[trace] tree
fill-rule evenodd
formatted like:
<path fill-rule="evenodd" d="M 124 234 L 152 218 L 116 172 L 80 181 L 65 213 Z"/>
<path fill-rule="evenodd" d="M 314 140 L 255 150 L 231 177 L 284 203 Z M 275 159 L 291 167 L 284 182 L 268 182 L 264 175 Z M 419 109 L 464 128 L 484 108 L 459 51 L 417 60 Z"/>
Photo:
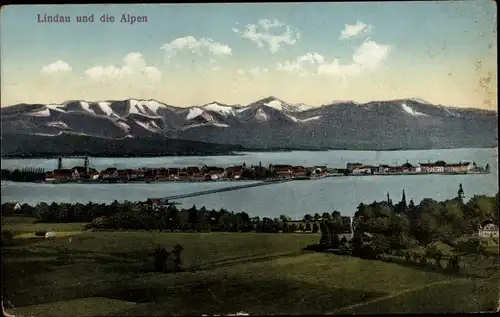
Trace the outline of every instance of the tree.
<path fill-rule="evenodd" d="M 325 248 L 329 246 L 330 238 L 330 233 L 324 224 L 322 222 L 321 234 L 320 241 L 320 245 L 324 246 Z"/>
<path fill-rule="evenodd" d="M 415 208 L 415 204 L 413 200 L 414 199 L 411 199 L 408 206 L 409 211 L 413 211 Z"/>
<path fill-rule="evenodd" d="M 436 264 L 437 267 L 441 267 L 441 260 L 443 257 L 443 251 L 435 244 L 432 245 L 426 249 L 425 254 L 426 257 L 428 258 L 432 258 L 435 260 Z"/>
<path fill-rule="evenodd" d="M 304 215 L 304 221 L 309 222 L 314 218 L 309 214 L 305 214 L 307 215 Z"/>
<path fill-rule="evenodd" d="M 43 222 L 47 222 L 47 221 L 51 220 L 51 211 L 49 205 L 43 202 L 38 204 L 37 205 L 35 208 L 35 214 L 38 219 Z"/>
<path fill-rule="evenodd" d="M 335 249 L 341 248 L 340 247 L 340 239 L 337 233 L 334 233 L 331 238 L 331 247 Z"/>
<path fill-rule="evenodd" d="M 323 212 L 322 219 L 325 220 L 330 220 L 331 216 L 330 213 L 325 212 L 324 214 Z"/>
<path fill-rule="evenodd" d="M 173 249 L 172 253 L 174 256 L 174 262 L 175 270 L 180 272 L 182 264 L 181 255 L 182 250 L 183 252 L 183 248 L 180 244 L 176 244 Z"/>
<path fill-rule="evenodd" d="M 312 228 L 311 223 L 307 222 L 305 226 L 305 231 L 308 232 L 312 231 Z"/>
<path fill-rule="evenodd" d="M 341 253 L 345 254 L 349 254 L 353 251 L 352 250 L 351 246 L 349 242 L 345 236 L 344 235 L 340 241 L 340 245 L 339 248 Z"/>
<path fill-rule="evenodd" d="M 384 254 L 385 254 L 389 253 L 390 249 L 390 244 L 389 240 L 385 235 L 381 234 L 373 234 L 370 245 L 372 249 L 373 255 L 376 258 L 378 258 Z"/>
<path fill-rule="evenodd" d="M 298 227 L 298 229 L 300 232 L 304 232 L 305 231 L 305 227 L 303 223 L 300 223 Z"/>
<path fill-rule="evenodd" d="M 195 205 L 193 205 L 188 211 L 188 220 L 191 225 L 191 229 L 196 229 L 196 225 L 198 221 L 198 211 Z"/>
<path fill-rule="evenodd" d="M 159 246 L 155 249 L 154 256 L 154 264 L 156 272 L 165 272 L 167 268 L 167 265 L 166 265 L 169 255 L 168 251 L 164 248 L 160 246 Z"/>
<path fill-rule="evenodd" d="M 320 213 L 315 213 L 314 215 L 314 219 L 315 221 L 319 221 L 321 217 L 319 214 Z"/>
<path fill-rule="evenodd" d="M 451 272 L 452 272 L 456 273 L 460 271 L 460 264 L 459 266 L 460 261 L 460 257 L 456 255 L 451 255 L 448 260 L 448 264 L 447 269 Z"/>
<path fill-rule="evenodd" d="M 319 230 L 319 226 L 317 222 L 314 222 L 312 227 L 312 231 L 313 233 L 317 233 Z"/>

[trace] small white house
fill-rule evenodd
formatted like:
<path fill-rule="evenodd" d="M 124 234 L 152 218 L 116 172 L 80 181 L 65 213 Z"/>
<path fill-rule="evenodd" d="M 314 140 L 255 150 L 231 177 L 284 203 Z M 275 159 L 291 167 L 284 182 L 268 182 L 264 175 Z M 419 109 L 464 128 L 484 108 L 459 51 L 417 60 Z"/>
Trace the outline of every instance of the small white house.
<path fill-rule="evenodd" d="M 422 172 L 421 167 L 419 163 L 417 163 L 415 167 L 415 172 L 417 173 L 421 173 Z"/>
<path fill-rule="evenodd" d="M 479 236 L 485 238 L 493 237 L 498 238 L 499 236 L 499 229 L 496 225 L 492 223 L 488 223 L 481 227 L 480 226 L 479 232 Z"/>
<path fill-rule="evenodd" d="M 13 209 L 17 211 L 20 210 L 21 210 L 21 205 L 18 203 L 17 202 L 13 208 Z"/>
<path fill-rule="evenodd" d="M 54 239 L 56 237 L 56 233 L 54 232 L 48 232 L 45 234 L 45 238 L 48 239 Z"/>

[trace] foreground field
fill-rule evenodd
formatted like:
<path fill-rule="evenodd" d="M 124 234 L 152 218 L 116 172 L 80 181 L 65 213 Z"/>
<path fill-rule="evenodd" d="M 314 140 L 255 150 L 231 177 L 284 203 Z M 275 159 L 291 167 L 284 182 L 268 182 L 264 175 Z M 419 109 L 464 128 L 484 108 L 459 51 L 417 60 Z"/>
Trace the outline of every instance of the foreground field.
<path fill-rule="evenodd" d="M 3 252 L 7 281 L 7 297 L 16 308 L 10 311 L 22 316 L 92 316 L 179 315 L 232 313 L 243 311 L 253 314 L 328 314 L 374 313 L 465 312 L 490 310 L 495 308 L 499 290 L 498 275 L 481 278 L 466 276 L 453 276 L 402 265 L 322 253 L 301 253 L 302 247 L 318 241 L 318 235 L 298 234 L 212 233 L 206 234 L 141 232 L 84 232 L 71 238 L 66 237 L 53 241 L 42 241 L 5 248 Z M 159 274 L 146 271 L 152 259 L 146 256 L 157 243 L 171 248 L 177 242 L 184 246 L 184 267 L 193 270 L 181 273 Z M 58 229 L 70 232 L 71 227 Z"/>

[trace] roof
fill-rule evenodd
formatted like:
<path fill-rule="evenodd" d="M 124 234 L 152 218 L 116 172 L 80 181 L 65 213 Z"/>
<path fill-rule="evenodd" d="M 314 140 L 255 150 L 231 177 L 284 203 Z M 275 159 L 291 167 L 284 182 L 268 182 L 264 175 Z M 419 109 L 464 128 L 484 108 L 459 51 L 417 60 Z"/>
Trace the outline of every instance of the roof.
<path fill-rule="evenodd" d="M 294 167 L 291 165 L 277 164 L 279 165 L 273 165 L 273 168 L 276 169 L 290 169 Z"/>
<path fill-rule="evenodd" d="M 495 224 L 491 223 L 487 224 L 481 228 L 481 230 L 488 231 L 497 231 L 499 230 L 497 226 Z"/>

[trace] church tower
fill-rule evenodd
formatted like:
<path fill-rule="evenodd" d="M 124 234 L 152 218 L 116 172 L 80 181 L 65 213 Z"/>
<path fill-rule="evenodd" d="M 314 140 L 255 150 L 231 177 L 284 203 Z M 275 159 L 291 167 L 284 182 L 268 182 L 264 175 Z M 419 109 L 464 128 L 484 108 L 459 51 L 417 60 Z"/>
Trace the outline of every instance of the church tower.
<path fill-rule="evenodd" d="M 458 193 L 458 197 L 459 199 L 463 199 L 464 197 L 464 191 L 462 187 L 462 185 L 460 182 Z"/>

